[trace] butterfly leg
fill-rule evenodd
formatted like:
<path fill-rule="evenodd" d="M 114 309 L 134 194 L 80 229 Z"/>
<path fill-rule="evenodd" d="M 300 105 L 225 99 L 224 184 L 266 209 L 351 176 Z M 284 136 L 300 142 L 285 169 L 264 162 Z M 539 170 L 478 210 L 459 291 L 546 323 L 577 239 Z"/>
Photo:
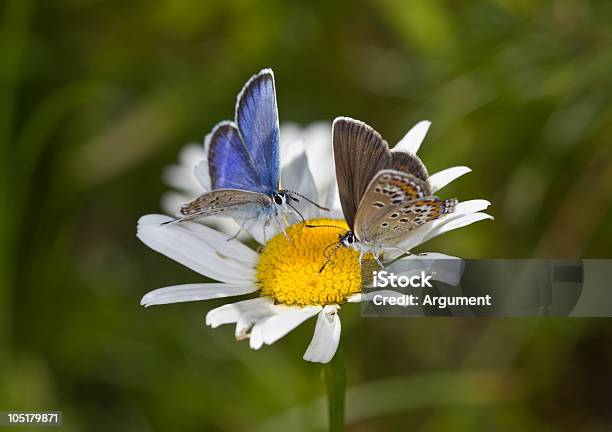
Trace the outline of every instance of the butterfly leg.
<path fill-rule="evenodd" d="M 283 233 L 287 240 L 291 240 L 290 239 L 287 233 L 286 234 L 285 226 L 282 221 L 280 216 L 278 212 L 275 212 L 274 215 L 275 220 L 280 229 Z"/>
<path fill-rule="evenodd" d="M 236 239 L 244 229 L 244 228 L 248 221 L 250 221 L 259 217 L 257 216 L 252 216 L 254 217 L 246 218 L 244 219 L 240 225 L 239 229 L 236 233 L 236 234 L 226 240 L 226 241 L 230 241 Z"/>
<path fill-rule="evenodd" d="M 383 269 L 385 268 L 385 267 L 381 261 L 379 257 L 380 253 L 378 254 L 374 253 L 374 256 L 376 261 L 382 270 Z"/>
<path fill-rule="evenodd" d="M 263 238 L 264 242 L 263 243 L 264 245 L 267 244 L 267 227 L 269 223 L 271 218 L 270 217 L 266 217 L 263 226 Z"/>

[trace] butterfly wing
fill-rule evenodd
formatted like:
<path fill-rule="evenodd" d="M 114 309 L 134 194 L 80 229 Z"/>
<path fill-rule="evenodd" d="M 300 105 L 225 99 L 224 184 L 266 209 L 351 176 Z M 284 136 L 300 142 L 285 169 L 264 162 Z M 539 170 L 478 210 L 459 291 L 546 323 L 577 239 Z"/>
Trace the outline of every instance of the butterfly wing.
<path fill-rule="evenodd" d="M 280 133 L 275 88 L 274 76 L 271 69 L 264 69 L 248 81 L 238 96 L 235 117 L 240 136 L 250 156 L 253 165 L 259 175 L 262 187 L 266 189 L 268 195 L 278 190 L 280 178 Z"/>
<path fill-rule="evenodd" d="M 333 145 L 337 179 L 341 203 L 344 215 L 348 225 L 352 229 L 357 208 L 363 196 L 371 181 L 380 170 L 389 169 L 408 173 L 427 183 L 428 174 L 424 165 L 416 155 L 411 153 L 398 151 L 389 151 L 388 144 L 377 131 L 368 125 L 360 121 L 345 117 L 339 117 L 333 123 Z"/>
<path fill-rule="evenodd" d="M 344 117 L 334 119 L 333 128 L 333 148 L 336 171 L 336 175 L 340 199 L 345 219 L 352 230 L 358 205 L 369 183 L 376 173 L 387 166 L 390 162 L 390 155 L 387 143 L 382 139 L 381 135 L 368 125 L 360 121 Z"/>
<path fill-rule="evenodd" d="M 355 234 L 360 241 L 371 244 L 380 245 L 391 245 L 398 242 L 407 234 L 419 226 L 454 211 L 456 200 L 442 200 L 431 195 L 431 191 L 428 183 L 414 175 L 396 170 L 382 170 L 373 178 L 364 195 L 355 219 Z"/>
<path fill-rule="evenodd" d="M 262 182 L 261 175 L 241 138 L 237 127 L 231 122 L 226 121 L 218 124 L 206 138 L 206 146 L 208 150 L 208 163 L 212 189 L 236 189 L 262 193 L 269 192 L 269 187 Z"/>
<path fill-rule="evenodd" d="M 397 151 L 391 151 L 391 164 L 385 167 L 385 169 L 391 169 L 411 174 L 420 179 L 428 183 L 428 173 L 424 165 L 418 156 L 412 153 Z"/>
<path fill-rule="evenodd" d="M 203 194 L 191 201 L 183 205 L 180 209 L 181 221 L 189 220 L 209 216 L 249 216 L 266 208 L 270 207 L 272 203 L 271 198 L 264 194 L 255 192 L 232 189 L 218 189 Z"/>

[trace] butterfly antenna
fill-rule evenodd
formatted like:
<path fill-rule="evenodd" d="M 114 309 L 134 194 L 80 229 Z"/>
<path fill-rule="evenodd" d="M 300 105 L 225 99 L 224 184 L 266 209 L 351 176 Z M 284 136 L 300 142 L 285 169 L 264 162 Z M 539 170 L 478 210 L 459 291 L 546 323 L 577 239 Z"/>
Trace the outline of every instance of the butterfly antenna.
<path fill-rule="evenodd" d="M 169 225 L 167 224 L 177 223 L 181 221 L 181 219 L 180 218 L 176 218 L 168 221 L 166 221 L 160 224 L 160 226 Z"/>
<path fill-rule="evenodd" d="M 328 256 L 327 252 L 329 248 L 335 246 L 339 244 L 341 242 L 335 242 L 327 246 L 324 250 L 324 255 L 326 258 L 330 258 L 330 256 Z"/>
<path fill-rule="evenodd" d="M 326 259 L 319 271 L 319 273 L 323 273 L 322 272 L 330 261 L 331 259 L 337 251 L 342 245 L 342 243 L 340 242 L 335 242 L 337 243 L 333 243 L 325 248 L 324 253 L 326 257 Z M 329 247 L 334 246 L 335 244 L 335 246 L 330 255 L 326 255 L 326 251 L 327 251 Z"/>
<path fill-rule="evenodd" d="M 335 228 L 340 229 L 346 232 L 348 232 L 349 231 L 344 228 L 339 226 L 331 225 L 316 225 L 306 224 L 305 226 L 309 228 Z"/>
<path fill-rule="evenodd" d="M 189 221 L 200 216 L 197 214 L 193 214 L 191 215 L 183 215 L 180 217 L 176 217 L 171 220 L 167 221 L 161 223 L 160 226 L 166 225 L 174 223 L 178 223 L 182 222 Z"/>
<path fill-rule="evenodd" d="M 288 202 L 287 201 L 287 205 L 294 211 L 295 211 L 300 218 L 301 219 L 301 223 L 300 230 L 304 228 L 303 227 L 305 223 L 305 219 L 301 213 L 292 205 Z"/>
<path fill-rule="evenodd" d="M 329 211 L 330 209 L 320 205 L 317 203 L 309 199 L 309 198 L 294 191 L 289 190 L 285 190 L 291 195 L 295 195 L 300 197 L 304 199 L 308 202 L 320 209 L 322 210 Z"/>

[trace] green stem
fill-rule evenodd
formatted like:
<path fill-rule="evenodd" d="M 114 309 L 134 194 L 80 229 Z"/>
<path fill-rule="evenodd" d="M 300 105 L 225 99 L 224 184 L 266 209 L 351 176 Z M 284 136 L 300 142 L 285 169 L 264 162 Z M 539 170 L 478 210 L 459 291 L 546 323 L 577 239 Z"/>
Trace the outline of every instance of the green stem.
<path fill-rule="evenodd" d="M 329 429 L 330 432 L 340 432 L 344 431 L 345 402 L 346 382 L 346 374 L 344 356 L 341 348 L 339 348 L 331 362 L 325 365 L 323 369 L 323 374 L 326 386 L 328 399 Z"/>

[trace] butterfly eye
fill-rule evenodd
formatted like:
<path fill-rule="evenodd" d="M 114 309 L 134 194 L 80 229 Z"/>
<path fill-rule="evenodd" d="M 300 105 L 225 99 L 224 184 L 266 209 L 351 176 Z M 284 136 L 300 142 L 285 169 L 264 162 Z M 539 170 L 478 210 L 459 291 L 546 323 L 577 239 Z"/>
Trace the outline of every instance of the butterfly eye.
<path fill-rule="evenodd" d="M 344 235 L 340 235 L 339 240 L 340 242 L 346 246 L 351 245 L 355 242 L 355 237 L 353 233 L 352 232 L 348 232 L 348 233 Z"/>

